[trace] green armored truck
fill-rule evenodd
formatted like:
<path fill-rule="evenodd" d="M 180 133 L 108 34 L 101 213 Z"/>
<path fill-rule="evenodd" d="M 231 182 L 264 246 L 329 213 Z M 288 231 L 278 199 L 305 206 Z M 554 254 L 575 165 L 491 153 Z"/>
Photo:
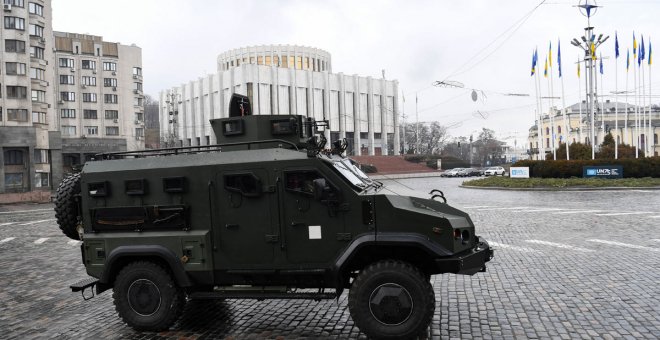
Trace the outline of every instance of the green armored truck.
<path fill-rule="evenodd" d="M 326 139 L 318 131 L 328 124 L 298 115 L 252 115 L 247 97 L 233 95 L 229 117 L 210 121 L 219 144 L 102 154 L 84 165 L 81 172 L 66 178 L 58 188 L 55 207 L 58 224 L 67 237 L 81 240 L 82 261 L 90 278 L 70 286 L 73 291 L 81 291 L 85 300 L 112 288 L 117 314 L 135 330 L 158 331 L 167 329 L 179 318 L 187 299 L 334 299 L 348 288 L 348 307 L 355 324 L 369 337 L 396 339 L 413 337 L 427 329 L 435 311 L 435 295 L 430 282 L 431 275 L 445 273 L 472 275 L 484 270 L 494 253 L 486 241 L 476 235 L 474 225 L 467 214 L 448 205 L 441 191 L 433 189 L 428 198 L 398 195 L 364 174 L 354 162 L 342 156 L 346 148 L 346 141 L 334 141 L 326 148 Z"/>

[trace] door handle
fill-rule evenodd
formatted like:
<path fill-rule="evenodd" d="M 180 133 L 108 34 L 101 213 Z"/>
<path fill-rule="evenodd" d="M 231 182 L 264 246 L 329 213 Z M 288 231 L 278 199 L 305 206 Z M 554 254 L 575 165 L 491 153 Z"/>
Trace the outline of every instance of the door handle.
<path fill-rule="evenodd" d="M 227 224 L 224 226 L 228 229 L 233 228 L 238 228 L 239 226 L 239 224 Z"/>
<path fill-rule="evenodd" d="M 291 224 L 292 227 L 300 226 L 304 226 L 308 224 L 304 222 L 302 222 L 292 221 Z"/>

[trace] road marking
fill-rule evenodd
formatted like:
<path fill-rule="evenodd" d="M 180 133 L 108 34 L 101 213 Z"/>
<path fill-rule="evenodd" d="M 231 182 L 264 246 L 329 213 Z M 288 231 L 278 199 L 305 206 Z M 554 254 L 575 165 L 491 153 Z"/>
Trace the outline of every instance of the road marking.
<path fill-rule="evenodd" d="M 525 242 L 533 243 L 538 244 L 550 246 L 565 249 L 578 251 L 585 252 L 592 252 L 595 250 L 590 249 L 582 248 L 569 245 L 565 244 L 551 242 L 539 240 L 526 240 Z"/>
<path fill-rule="evenodd" d="M 81 243 L 81 241 L 75 240 L 71 240 L 67 242 L 68 245 L 75 246 Z"/>
<path fill-rule="evenodd" d="M 564 210 L 568 210 L 569 209 L 551 208 L 542 208 L 538 209 L 522 210 L 515 212 L 548 212 Z"/>
<path fill-rule="evenodd" d="M 483 211 L 502 210 L 512 210 L 523 209 L 527 209 L 530 207 L 501 207 L 497 208 L 481 208 L 476 210 Z"/>
<path fill-rule="evenodd" d="M 35 242 L 34 240 L 34 244 L 41 244 L 45 242 L 45 241 L 49 239 L 50 238 L 41 238 L 37 239 Z"/>
<path fill-rule="evenodd" d="M 660 215 L 655 215 L 657 216 L 647 216 L 650 218 L 655 218 L 653 219 L 657 218 L 660 218 Z"/>
<path fill-rule="evenodd" d="M 646 214 L 652 214 L 655 212 L 622 212 L 620 213 L 612 213 L 594 214 L 597 216 L 614 216 L 627 215 Z"/>
<path fill-rule="evenodd" d="M 38 220 L 25 223 L 19 224 L 19 226 L 25 226 L 40 223 L 51 221 L 55 221 L 55 219 L 47 219 L 43 220 Z"/>
<path fill-rule="evenodd" d="M 464 207 L 464 209 L 468 209 L 481 208 L 488 208 L 492 206 L 467 206 L 469 207 Z"/>
<path fill-rule="evenodd" d="M 16 222 L 8 222 L 4 223 L 0 223 L 0 226 L 4 226 L 13 224 Z"/>
<path fill-rule="evenodd" d="M 660 251 L 660 248 L 656 248 L 643 246 L 632 244 L 623 243 L 619 242 L 611 241 L 596 239 L 589 239 L 586 241 L 591 242 L 600 243 L 605 244 L 624 247 L 632 248 L 637 249 L 653 251 Z"/>
<path fill-rule="evenodd" d="M 488 241 L 489 245 L 491 245 L 495 247 L 503 248 L 504 249 L 508 249 L 525 252 L 539 252 L 536 250 L 531 248 L 515 246 L 500 243 L 491 241 Z"/>
<path fill-rule="evenodd" d="M 5 243 L 11 241 L 15 239 L 15 237 L 8 237 L 10 238 L 6 238 L 2 240 L 0 240 L 0 244 Z"/>
<path fill-rule="evenodd" d="M 575 211 L 564 211 L 552 213 L 555 214 L 571 214 L 588 213 L 596 212 L 600 212 L 603 210 L 579 210 Z"/>
<path fill-rule="evenodd" d="M 4 212 L 0 212 L 0 214 L 7 214 L 22 213 L 27 212 L 44 211 L 54 211 L 54 209 L 53 208 L 50 208 L 46 209 L 42 209 L 26 210 L 8 211 Z"/>

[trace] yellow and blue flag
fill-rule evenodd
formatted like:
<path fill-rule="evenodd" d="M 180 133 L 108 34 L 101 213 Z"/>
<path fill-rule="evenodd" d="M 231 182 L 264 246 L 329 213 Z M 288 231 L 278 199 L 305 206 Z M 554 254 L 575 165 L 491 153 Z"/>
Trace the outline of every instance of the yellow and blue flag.
<path fill-rule="evenodd" d="M 548 62 L 550 67 L 552 67 L 552 46 L 550 41 L 549 45 Z"/>
<path fill-rule="evenodd" d="M 626 67 L 626 71 L 630 70 L 629 69 L 630 63 L 630 52 L 628 48 L 627 50 L 627 54 Z"/>
<path fill-rule="evenodd" d="M 537 53 L 536 49 L 533 53 L 532 59 L 531 76 L 533 76 L 535 74 L 537 61 Z"/>
<path fill-rule="evenodd" d="M 636 57 L 637 59 L 637 44 L 635 36 L 635 34 L 633 31 L 633 61 Z"/>
<path fill-rule="evenodd" d="M 603 63 L 602 54 L 601 52 L 600 59 L 600 73 L 602 76 L 603 72 Z"/>
<path fill-rule="evenodd" d="M 548 58 L 546 57 L 544 69 L 544 77 L 546 77 L 547 79 L 548 71 Z"/>
<path fill-rule="evenodd" d="M 577 77 L 580 78 L 580 63 L 578 58 L 577 71 Z"/>
<path fill-rule="evenodd" d="M 652 49 L 650 39 L 649 40 L 649 48 L 648 65 L 650 66 L 652 63 Z"/>

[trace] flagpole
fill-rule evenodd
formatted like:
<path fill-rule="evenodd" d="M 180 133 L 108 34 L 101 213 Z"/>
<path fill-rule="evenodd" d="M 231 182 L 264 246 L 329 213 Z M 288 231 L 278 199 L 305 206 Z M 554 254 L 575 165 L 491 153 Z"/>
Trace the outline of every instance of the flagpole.
<path fill-rule="evenodd" d="M 556 134 L 554 120 L 555 113 L 554 110 L 554 92 L 553 79 L 552 52 L 550 47 L 549 56 L 549 67 L 550 69 L 549 73 L 550 92 L 549 90 L 550 96 L 550 109 L 549 109 L 551 128 L 551 136 L 552 142 L 553 160 L 556 160 L 556 151 L 555 138 Z"/>
<path fill-rule="evenodd" d="M 641 127 L 640 142 L 640 146 L 643 145 L 643 151 L 645 155 L 643 156 L 648 157 L 647 148 L 648 150 L 648 136 L 646 136 L 645 127 L 646 129 L 646 109 L 645 86 L 645 82 L 644 75 L 645 77 L 643 61 L 640 64 L 640 77 L 641 85 L 640 89 L 641 107 L 641 121 L 640 123 Z"/>
<path fill-rule="evenodd" d="M 545 160 L 545 149 L 543 146 L 543 130 L 541 127 L 541 121 L 543 114 L 543 101 L 541 101 L 541 77 L 539 77 L 539 72 L 536 72 L 536 81 L 538 88 L 539 115 L 539 119 L 538 128 L 539 131 L 538 136 L 538 144 L 539 154 L 536 160 Z M 543 158 L 540 156 L 543 155 Z"/>
<path fill-rule="evenodd" d="M 650 37 L 649 38 L 649 57 L 648 61 L 649 83 L 649 123 L 648 121 L 649 128 L 648 128 L 649 148 L 648 157 L 654 156 L 655 152 L 655 143 L 653 131 L 652 118 L 652 107 L 651 102 L 652 94 L 651 87 L 652 83 L 651 78 L 652 53 Z"/>
<path fill-rule="evenodd" d="M 405 96 L 402 89 L 402 103 L 403 101 L 402 110 L 402 120 L 403 144 L 403 155 L 407 154 L 406 141 L 406 124 L 405 105 Z"/>
<path fill-rule="evenodd" d="M 418 97 L 416 93 L 416 107 L 415 105 L 416 111 L 416 125 L 415 138 L 416 136 L 415 145 L 415 154 L 419 154 L 419 148 L 420 144 L 419 135 L 419 125 L 418 106 Z"/>
<path fill-rule="evenodd" d="M 578 83 L 579 91 L 578 89 L 579 109 L 579 121 L 578 128 L 579 142 L 582 143 L 584 142 L 583 137 L 583 119 L 581 93 L 581 83 L 579 71 L 580 67 L 580 60 L 578 55 Z"/>
<path fill-rule="evenodd" d="M 590 98 L 589 96 L 591 119 L 591 140 L 590 140 L 592 148 L 592 159 L 595 159 L 595 114 L 596 116 L 595 104 L 596 102 L 593 89 L 594 89 L 594 67 L 595 69 L 594 60 L 594 56 L 590 56 L 589 61 L 589 82 Z"/>
<path fill-rule="evenodd" d="M 628 121 L 629 117 L 628 106 L 628 79 L 629 71 L 628 73 L 629 65 L 629 50 L 627 50 L 627 56 L 626 75 L 625 96 L 625 110 L 624 131 L 624 140 L 623 144 L 627 144 L 629 140 L 628 139 Z"/>
<path fill-rule="evenodd" d="M 634 93 L 635 101 L 635 136 L 634 140 L 635 152 L 635 158 L 639 158 L 639 104 L 638 91 L 637 93 L 638 88 L 637 75 L 637 68 L 635 59 L 637 58 L 634 52 L 633 64 L 634 72 L 634 81 L 635 95 Z"/>
<path fill-rule="evenodd" d="M 570 131 L 568 128 L 567 120 L 566 119 L 567 111 L 565 103 L 565 98 L 564 85 L 563 78 L 561 74 L 561 54 L 560 43 L 558 40 L 558 56 L 557 60 L 559 71 L 559 76 L 561 80 L 562 101 L 563 113 L 563 123 L 564 127 L 563 136 L 565 136 L 566 159 L 570 161 L 569 148 L 568 143 L 570 136 Z"/>
<path fill-rule="evenodd" d="M 618 141 L 619 137 L 618 124 L 618 55 L 618 36 L 615 31 L 616 42 L 615 61 L 615 129 L 616 135 L 614 138 L 615 143 L 614 158 L 618 160 Z"/>
<path fill-rule="evenodd" d="M 600 140 L 602 145 L 602 143 L 606 134 L 605 127 L 605 111 L 606 111 L 604 99 L 604 92 L 605 94 L 603 83 L 603 75 L 604 74 L 599 71 L 600 75 L 601 93 L 600 100 L 601 112 L 600 116 L 601 122 L 600 132 L 601 131 L 603 136 Z M 600 55 L 600 64 L 602 67 L 602 52 Z M 596 92 L 598 92 L 598 86 L 596 83 Z M 598 95 L 595 97 L 598 98 Z M 598 81 L 597 78 L 596 81 Z"/>

